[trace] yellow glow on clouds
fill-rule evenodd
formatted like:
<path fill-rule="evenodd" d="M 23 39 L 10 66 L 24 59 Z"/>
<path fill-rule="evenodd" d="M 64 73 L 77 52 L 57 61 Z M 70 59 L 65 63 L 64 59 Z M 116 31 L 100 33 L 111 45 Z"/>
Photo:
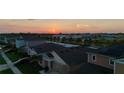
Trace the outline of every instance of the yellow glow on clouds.
<path fill-rule="evenodd" d="M 89 27 L 89 25 L 79 24 L 77 24 L 76 27 L 79 28 Z"/>
<path fill-rule="evenodd" d="M 20 19 L 21 20 L 17 19 L 18 20 L 10 19 L 4 19 L 2 20 L 1 18 L 0 23 L 0 32 L 31 32 L 52 33 L 60 33 L 58 32 L 67 33 L 75 33 L 80 32 L 78 33 L 87 32 L 124 32 L 124 20 L 102 20 L 82 19 L 79 20 L 75 19 L 67 20 L 69 19 L 57 19 L 59 20 L 55 19 L 51 20 L 51 19 L 30 20 L 26 19 L 28 20 Z"/>

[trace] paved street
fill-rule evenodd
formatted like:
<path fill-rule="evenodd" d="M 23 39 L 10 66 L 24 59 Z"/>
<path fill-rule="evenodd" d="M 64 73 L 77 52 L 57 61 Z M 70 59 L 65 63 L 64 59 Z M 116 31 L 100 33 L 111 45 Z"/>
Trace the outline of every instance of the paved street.
<path fill-rule="evenodd" d="M 15 66 L 14 66 L 13 62 L 9 59 L 3 51 L 1 51 L 1 54 L 4 59 L 6 62 L 8 66 L 13 72 L 13 73 L 18 74 L 22 74 L 22 72 Z"/>

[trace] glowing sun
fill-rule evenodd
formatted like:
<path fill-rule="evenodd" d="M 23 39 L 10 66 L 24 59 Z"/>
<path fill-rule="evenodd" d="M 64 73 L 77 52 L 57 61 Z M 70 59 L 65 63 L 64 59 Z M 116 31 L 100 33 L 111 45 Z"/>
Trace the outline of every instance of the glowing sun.
<path fill-rule="evenodd" d="M 60 33 L 60 29 L 56 26 L 54 26 L 50 28 L 48 32 L 50 34 L 59 34 Z"/>

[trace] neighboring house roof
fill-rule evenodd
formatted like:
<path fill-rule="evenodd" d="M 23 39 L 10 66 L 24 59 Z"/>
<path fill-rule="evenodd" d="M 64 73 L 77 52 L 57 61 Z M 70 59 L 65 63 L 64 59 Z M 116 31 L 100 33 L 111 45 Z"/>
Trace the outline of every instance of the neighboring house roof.
<path fill-rule="evenodd" d="M 112 56 L 113 57 L 117 57 L 117 58 L 123 55 L 124 53 L 124 45 L 116 45 L 114 46 L 106 48 L 103 48 L 99 49 L 99 53 L 105 55 Z"/>
<path fill-rule="evenodd" d="M 87 55 L 84 49 L 79 47 L 80 48 L 70 48 L 57 51 L 55 51 L 67 64 L 72 66 L 73 65 L 82 64 L 80 63 L 87 62 Z"/>
<path fill-rule="evenodd" d="M 43 40 L 39 37 L 34 35 L 23 35 L 22 38 L 26 41 L 31 41 L 36 40 L 34 41 L 39 40 Z"/>
<path fill-rule="evenodd" d="M 15 42 L 15 39 L 8 39 L 9 42 Z"/>
<path fill-rule="evenodd" d="M 87 62 L 87 56 L 86 52 L 89 51 L 91 51 L 95 49 L 90 49 L 86 47 L 77 47 L 67 48 L 57 44 L 49 43 L 45 43 L 38 46 L 32 47 L 37 53 L 47 53 L 53 51 L 55 51 L 67 64 L 71 65 L 75 65 L 80 64 L 84 62 Z"/>
<path fill-rule="evenodd" d="M 121 57 L 124 53 L 124 45 L 115 45 L 111 47 L 107 47 L 96 49 L 97 50 L 88 51 L 88 52 L 100 54 L 112 57 L 117 57 L 115 58 Z"/>
<path fill-rule="evenodd" d="M 41 45 L 41 44 L 45 42 L 40 38 L 37 36 L 27 35 L 23 35 L 22 37 L 23 39 L 28 45 L 30 47 Z"/>
<path fill-rule="evenodd" d="M 27 43 L 29 47 L 38 46 L 44 43 L 44 41 L 38 40 L 34 40 L 32 41 L 26 41 L 26 43 Z"/>
<path fill-rule="evenodd" d="M 65 47 L 62 46 L 57 44 L 47 43 L 44 43 L 40 44 L 41 45 L 30 47 L 33 48 L 39 55 L 39 53 L 43 53 L 52 51 L 64 49 Z"/>

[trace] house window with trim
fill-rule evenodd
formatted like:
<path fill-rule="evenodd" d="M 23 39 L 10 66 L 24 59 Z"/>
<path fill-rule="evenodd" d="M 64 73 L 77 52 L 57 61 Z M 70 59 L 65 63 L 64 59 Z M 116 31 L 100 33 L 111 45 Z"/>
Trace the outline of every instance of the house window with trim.
<path fill-rule="evenodd" d="M 92 55 L 92 61 L 95 62 L 96 60 L 96 56 L 94 55 Z"/>

